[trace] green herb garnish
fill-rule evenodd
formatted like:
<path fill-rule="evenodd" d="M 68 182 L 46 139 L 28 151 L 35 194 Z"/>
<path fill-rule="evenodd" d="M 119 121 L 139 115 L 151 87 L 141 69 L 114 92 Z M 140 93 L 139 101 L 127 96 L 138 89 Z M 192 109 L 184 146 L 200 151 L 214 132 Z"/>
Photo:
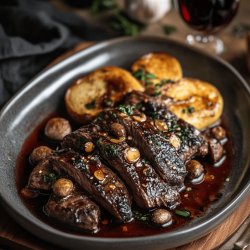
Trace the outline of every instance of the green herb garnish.
<path fill-rule="evenodd" d="M 189 211 L 185 210 L 177 210 L 179 209 L 175 210 L 175 214 L 179 216 L 187 218 L 191 216 L 191 213 Z"/>
<path fill-rule="evenodd" d="M 134 36 L 139 34 L 143 26 L 136 23 L 129 18 L 124 14 L 120 12 L 120 13 L 115 14 L 110 24 L 111 28 L 115 31 L 119 33 L 121 35 L 130 36 Z"/>
<path fill-rule="evenodd" d="M 134 111 L 135 108 L 137 108 L 133 105 L 119 105 L 118 108 L 118 110 L 128 115 L 133 115 Z"/>
<path fill-rule="evenodd" d="M 113 0 L 93 0 L 90 8 L 91 13 L 94 14 L 94 15 L 104 11 L 110 10 L 114 10 L 117 9 L 117 5 L 115 1 Z"/>
<path fill-rule="evenodd" d="M 147 115 L 153 119 L 158 119 L 159 117 L 159 115 L 157 111 L 149 111 L 148 110 Z"/>
<path fill-rule="evenodd" d="M 163 31 L 166 35 L 170 35 L 176 32 L 177 30 L 178 29 L 174 26 L 170 25 L 163 25 L 162 27 Z"/>
<path fill-rule="evenodd" d="M 182 113 L 189 114 L 193 114 L 191 113 L 195 112 L 195 108 L 191 106 L 189 106 L 187 107 L 183 109 L 182 108 Z"/>
<path fill-rule="evenodd" d="M 140 68 L 139 69 L 134 72 L 133 71 L 133 76 L 144 83 L 146 85 L 151 84 L 150 80 L 155 79 L 156 79 L 156 76 L 153 74 L 144 70 L 145 69 Z"/>
<path fill-rule="evenodd" d="M 44 174 L 43 177 L 43 181 L 47 183 L 50 183 L 55 181 L 55 179 L 56 181 L 58 177 L 55 173 L 51 172 L 51 173 Z"/>
<path fill-rule="evenodd" d="M 110 144 L 104 143 L 102 138 L 100 138 L 97 142 L 97 147 L 98 145 L 99 149 L 105 153 L 107 157 L 113 157 L 117 155 L 118 151 L 117 151 L 118 149 L 116 145 L 114 144 Z"/>
<path fill-rule="evenodd" d="M 91 102 L 86 104 L 85 107 L 88 109 L 94 109 L 96 106 L 96 100 L 95 100 L 91 101 Z"/>
<path fill-rule="evenodd" d="M 135 219 L 139 221 L 146 222 L 148 222 L 150 220 L 151 216 L 149 213 L 143 213 L 137 210 L 133 210 L 133 214 Z"/>
<path fill-rule="evenodd" d="M 239 38 L 244 37 L 247 32 L 250 32 L 250 24 L 242 23 L 241 24 L 237 24 L 237 25 L 233 27 L 232 32 L 234 36 L 239 37 Z"/>
<path fill-rule="evenodd" d="M 170 79 L 162 79 L 160 82 L 161 87 L 162 86 L 166 84 L 173 84 L 176 82 Z"/>

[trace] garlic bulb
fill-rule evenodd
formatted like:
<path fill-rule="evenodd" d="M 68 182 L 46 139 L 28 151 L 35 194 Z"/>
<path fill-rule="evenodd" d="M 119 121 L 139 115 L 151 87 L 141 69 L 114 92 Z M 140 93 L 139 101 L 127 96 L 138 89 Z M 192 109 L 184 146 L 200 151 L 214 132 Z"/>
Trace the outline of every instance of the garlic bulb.
<path fill-rule="evenodd" d="M 143 23 L 150 23 L 155 22 L 159 20 L 170 10 L 171 6 L 171 0 L 125 0 L 125 10 L 128 15 L 133 19 Z"/>

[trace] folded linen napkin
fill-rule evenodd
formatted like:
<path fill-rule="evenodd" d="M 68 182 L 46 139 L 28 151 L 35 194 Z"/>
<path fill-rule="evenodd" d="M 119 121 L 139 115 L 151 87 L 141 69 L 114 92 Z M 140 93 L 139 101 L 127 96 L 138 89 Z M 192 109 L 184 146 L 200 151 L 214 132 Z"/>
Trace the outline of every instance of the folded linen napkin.
<path fill-rule="evenodd" d="M 81 41 L 87 40 L 91 41 L 105 39 L 112 37 L 102 27 L 94 26 L 81 18 L 69 12 L 63 12 L 53 7 L 49 1 L 43 0 L 1 0 L 0 3 L 0 106 L 4 104 L 18 89 L 26 83 L 36 74 L 40 71 L 54 58 L 68 49 L 72 47 Z"/>

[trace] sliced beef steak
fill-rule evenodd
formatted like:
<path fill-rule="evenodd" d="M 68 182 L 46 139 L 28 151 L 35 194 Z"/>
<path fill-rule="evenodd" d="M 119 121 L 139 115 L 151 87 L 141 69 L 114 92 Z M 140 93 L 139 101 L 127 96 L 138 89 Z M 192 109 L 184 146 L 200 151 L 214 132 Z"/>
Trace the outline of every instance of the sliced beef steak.
<path fill-rule="evenodd" d="M 176 207 L 179 203 L 179 194 L 176 189 L 173 188 L 159 178 L 155 171 L 152 167 L 149 162 L 141 158 L 133 162 L 133 160 L 129 161 L 127 158 L 130 150 L 135 149 L 130 147 L 124 140 L 124 142 L 116 143 L 110 142 L 110 140 L 106 138 L 102 138 L 98 140 L 97 146 L 100 150 L 100 153 L 105 160 L 118 172 L 131 190 L 135 201 L 138 206 L 144 209 L 148 209 L 158 207 L 167 207 L 171 208 Z"/>
<path fill-rule="evenodd" d="M 101 162 L 98 155 L 95 155 L 86 157 L 79 154 L 71 150 L 50 158 L 50 161 L 54 170 L 59 172 L 63 171 L 68 175 L 82 188 L 89 194 L 91 195 L 96 202 L 105 208 L 115 217 L 120 221 L 127 222 L 132 220 L 131 201 L 129 194 L 125 186 L 122 181 L 118 178 L 116 174 L 114 173 Z"/>
<path fill-rule="evenodd" d="M 186 171 L 184 161 L 180 157 L 174 146 L 164 137 L 164 135 L 156 131 L 154 127 L 150 122 L 146 120 L 138 121 L 138 115 L 132 116 L 128 115 L 124 113 L 114 109 L 115 110 L 108 110 L 103 112 L 102 115 L 107 122 L 118 122 L 124 126 L 132 144 L 134 144 L 140 151 L 153 165 L 155 169 L 158 173 L 168 184 L 172 185 L 176 185 L 181 189 L 184 185 L 184 179 L 187 172 Z M 98 119 L 94 122 L 98 123 Z"/>
<path fill-rule="evenodd" d="M 118 172 L 133 193 L 133 197 L 138 206 L 145 209 L 164 206 L 165 207 L 175 207 L 179 201 L 179 194 L 176 189 L 172 187 L 163 181 L 162 180 L 155 171 L 151 164 L 141 156 L 136 162 L 129 162 L 126 158 L 126 153 L 130 148 L 130 147 L 124 138 L 113 138 L 112 128 L 114 123 L 99 120 L 92 124 L 81 128 L 69 135 L 63 140 L 62 145 L 65 147 L 70 147 L 84 154 L 84 144 L 91 142 L 95 144 L 95 148 L 99 150 L 100 155 L 104 158 L 107 163 Z M 119 128 L 122 130 L 121 126 L 116 126 Z"/>
<path fill-rule="evenodd" d="M 82 194 L 78 193 L 73 193 L 66 197 L 62 198 L 58 197 L 59 196 L 52 195 L 47 203 L 44 208 L 47 215 L 54 218 L 58 221 L 65 224 L 69 225 L 74 228 L 86 231 L 95 233 L 99 231 L 100 211 L 98 205 L 93 202 L 86 196 Z"/>
<path fill-rule="evenodd" d="M 199 130 L 194 127 L 183 120 L 178 118 L 177 116 L 167 109 L 167 102 L 158 98 L 151 97 L 136 91 L 134 91 L 126 96 L 124 102 L 128 105 L 132 105 L 138 108 L 142 112 L 146 114 L 149 120 L 151 120 L 151 124 L 155 126 L 156 130 L 161 131 L 166 139 L 170 141 L 175 140 L 175 144 L 178 153 L 182 159 L 185 162 L 191 159 L 193 156 L 198 155 L 205 156 L 207 153 L 207 151 L 200 151 L 200 146 L 204 149 L 206 145 L 206 141 L 202 135 Z"/>

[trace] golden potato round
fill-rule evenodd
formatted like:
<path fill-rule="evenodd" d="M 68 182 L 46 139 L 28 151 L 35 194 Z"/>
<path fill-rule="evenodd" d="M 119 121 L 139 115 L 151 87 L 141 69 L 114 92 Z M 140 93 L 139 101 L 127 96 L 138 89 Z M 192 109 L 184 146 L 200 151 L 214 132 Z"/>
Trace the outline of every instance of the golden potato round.
<path fill-rule="evenodd" d="M 137 70 L 142 69 L 146 72 L 150 73 L 156 76 L 156 79 L 150 79 L 151 82 L 155 83 L 159 83 L 159 81 L 164 80 L 168 80 L 177 81 L 181 79 L 182 77 L 182 69 L 180 64 L 178 60 L 174 57 L 166 53 L 162 52 L 154 53 L 147 54 L 143 56 L 136 61 L 134 63 L 131 68 L 132 72 L 136 72 Z"/>
<path fill-rule="evenodd" d="M 109 66 L 98 69 L 83 77 L 79 79 L 72 85 L 68 89 L 65 95 L 65 102 L 68 113 L 77 121 L 82 124 L 86 123 L 90 121 L 97 115 L 102 111 L 105 106 L 105 102 L 115 103 L 121 100 L 125 94 L 134 90 L 140 91 L 144 91 L 144 88 L 137 79 L 136 79 L 127 71 L 118 67 Z"/>
<path fill-rule="evenodd" d="M 220 93 L 217 88 L 209 83 L 200 80 L 189 78 L 184 78 L 174 84 L 169 85 L 164 91 L 164 95 L 165 95 L 173 99 L 173 101 L 168 108 L 180 118 L 191 124 L 195 127 L 201 130 L 211 125 L 217 121 L 220 117 L 223 111 L 223 99 Z"/>

